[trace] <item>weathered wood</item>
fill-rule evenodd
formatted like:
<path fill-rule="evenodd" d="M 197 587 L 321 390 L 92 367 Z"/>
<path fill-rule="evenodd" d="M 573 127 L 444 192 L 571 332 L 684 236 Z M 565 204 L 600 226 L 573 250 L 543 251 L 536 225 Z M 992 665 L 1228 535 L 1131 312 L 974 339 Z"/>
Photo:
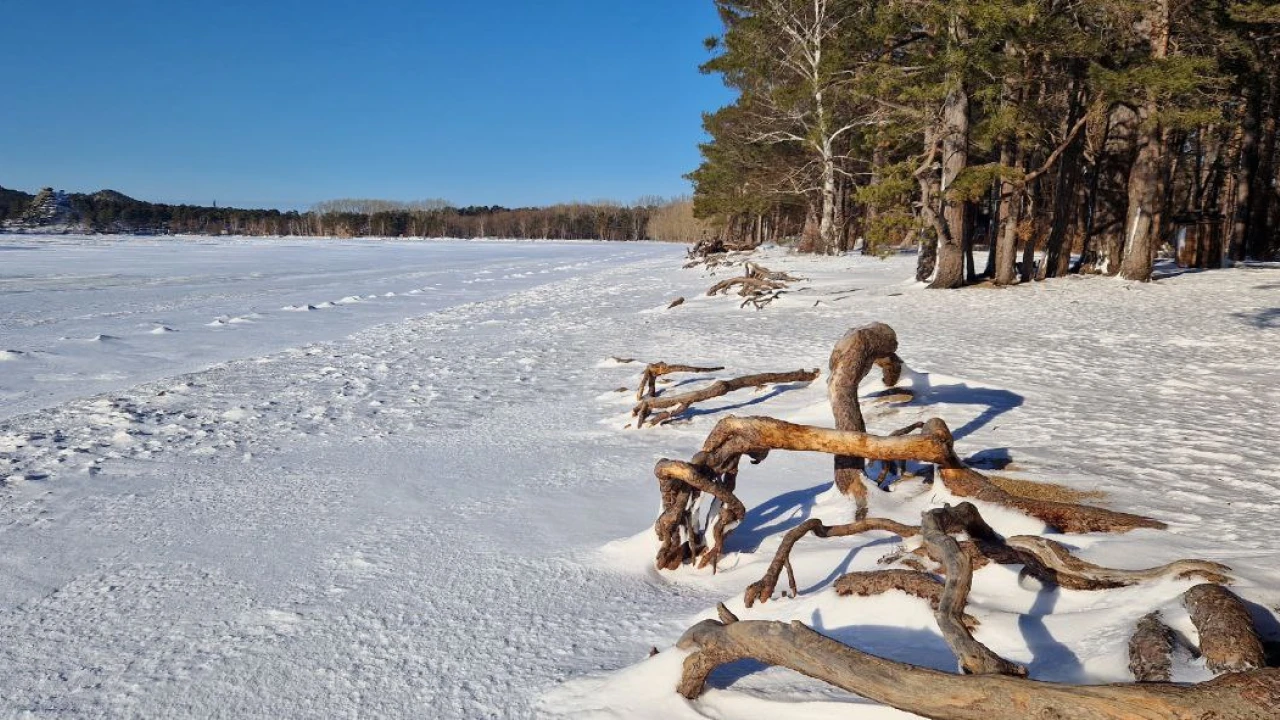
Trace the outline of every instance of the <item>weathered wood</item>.
<path fill-rule="evenodd" d="M 945 583 L 935 575 L 921 571 L 902 569 L 889 569 L 877 571 L 846 573 L 832 584 L 837 593 L 842 596 L 873 596 L 896 590 L 926 600 L 935 611 L 940 603 Z M 962 614 L 962 621 L 970 631 L 979 625 L 977 619 L 967 614 Z"/>
<path fill-rule="evenodd" d="M 1074 686 L 1003 675 L 955 675 L 875 657 L 824 636 L 799 622 L 739 621 L 726 623 L 708 619 L 688 629 L 677 645 L 688 653 L 677 692 L 693 700 L 703 692 L 708 676 L 720 665 L 748 658 L 779 667 L 785 667 L 879 703 L 936 720 L 1029 720 L 1033 719 L 1118 720 L 1273 720 L 1280 703 L 1280 670 L 1263 670 L 1227 675 L 1205 683 L 1190 686 L 1156 683 Z"/>
<path fill-rule="evenodd" d="M 745 592 L 744 601 L 747 607 L 752 607 L 755 602 L 767 602 L 772 596 L 782 571 L 787 568 L 790 589 L 793 597 L 797 592 L 794 576 L 790 569 L 789 558 L 793 547 L 798 540 L 810 533 L 820 538 L 849 536 L 873 530 L 882 530 L 894 533 L 904 537 L 910 537 L 920 534 L 918 528 L 882 518 L 866 518 L 852 523 L 832 526 L 824 525 L 820 519 L 809 519 L 787 532 L 782 541 L 773 560 L 761 580 L 750 585 Z"/>
<path fill-rule="evenodd" d="M 673 373 L 704 373 L 717 372 L 723 370 L 724 366 L 704 367 L 681 364 L 672 364 L 664 362 L 657 362 L 648 364 L 642 373 L 636 394 L 637 401 L 641 400 L 647 396 L 657 396 L 656 382 L 659 378 Z"/>
<path fill-rule="evenodd" d="M 1252 619 L 1242 600 L 1228 589 L 1216 584 L 1207 583 L 1193 587 L 1184 594 L 1183 601 L 1199 634 L 1200 651 L 1206 662 L 1206 668 L 1215 673 L 1237 673 L 1265 667 L 1264 651 L 1253 625 Z M 1280 704 L 1276 704 L 1276 712 L 1280 712 Z"/>
<path fill-rule="evenodd" d="M 884 385 L 892 387 L 901 376 L 902 362 L 897 355 L 898 343 L 895 331 L 888 324 L 872 323 L 848 331 L 836 344 L 829 359 L 828 393 L 837 429 L 847 431 L 866 432 L 867 428 L 860 407 L 858 387 L 874 366 L 881 367 Z M 835 455 L 834 460 L 834 481 L 840 492 L 855 500 L 857 518 L 865 517 L 868 510 L 867 490 L 863 482 L 864 458 L 850 455 Z"/>
<path fill-rule="evenodd" d="M 874 460 L 927 462 L 938 466 L 942 482 L 954 494 L 1018 509 L 1063 532 L 1123 532 L 1137 528 L 1164 528 L 1165 524 L 1145 517 L 1085 505 L 1027 498 L 1013 495 L 998 487 L 983 475 L 965 466 L 953 450 L 953 439 L 945 423 L 937 418 L 926 421 L 919 432 L 900 436 L 878 436 L 860 432 L 834 430 L 790 423 L 765 417 L 728 417 L 721 420 L 708 436 L 694 462 L 704 464 L 719 474 L 735 468 L 744 454 L 759 463 L 773 450 L 821 452 L 837 455 L 852 455 Z"/>
<path fill-rule="evenodd" d="M 998 674 L 1026 677 L 1027 671 L 1025 667 L 1004 659 L 976 640 L 964 622 L 964 610 L 971 587 L 973 570 L 970 559 L 964 554 L 956 540 L 948 532 L 946 528 L 960 522 L 967 522 L 967 516 L 976 514 L 976 508 L 967 503 L 957 510 L 948 506 L 923 513 L 921 529 L 924 543 L 941 557 L 947 579 L 934 615 L 945 640 L 957 657 L 962 672 L 968 674 Z"/>
<path fill-rule="evenodd" d="M 637 418 L 636 427 L 663 424 L 686 412 L 692 405 L 746 388 L 755 388 L 767 385 L 790 382 L 811 382 L 821 374 L 818 368 L 810 371 L 800 370 L 784 373 L 761 373 L 716 381 L 704 387 L 680 394 L 658 397 L 648 396 L 641 399 L 633 409 L 632 415 Z M 654 415 L 652 411 L 668 409 L 666 412 Z"/>
<path fill-rule="evenodd" d="M 1171 658 L 1175 638 L 1173 630 L 1162 622 L 1159 611 L 1144 616 L 1138 623 L 1128 645 L 1129 661 L 1129 668 L 1138 682 L 1166 682 L 1170 680 L 1172 663 Z"/>
<path fill-rule="evenodd" d="M 739 296 L 745 297 L 754 293 L 775 291 L 786 288 L 786 283 L 747 276 L 739 276 L 721 281 L 713 285 L 705 294 L 710 297 L 726 293 L 737 286 Z"/>
<path fill-rule="evenodd" d="M 1003 542 L 1022 556 L 1025 563 L 1038 576 L 1068 589 L 1096 590 L 1127 586 L 1167 577 L 1179 579 L 1199 578 L 1216 583 L 1228 582 L 1229 567 L 1223 564 L 1200 560 L 1180 560 L 1149 569 L 1135 570 L 1112 569 L 1090 563 L 1075 556 L 1061 543 L 1041 536 L 1013 536 Z"/>
<path fill-rule="evenodd" d="M 667 308 L 669 310 L 684 304 L 686 299 L 682 296 L 679 296 L 670 302 Z"/>
<path fill-rule="evenodd" d="M 659 569 L 676 569 L 687 559 L 696 560 L 700 568 L 710 564 L 714 569 L 723 552 L 724 538 L 745 516 L 745 507 L 733 492 L 734 477 L 717 477 L 700 466 L 680 461 L 664 459 L 658 462 L 654 472 L 659 481 L 662 497 L 663 509 L 653 529 L 661 542 L 656 562 Z M 720 502 L 720 508 L 709 528 L 701 527 L 697 518 L 699 493 L 710 495 Z"/>

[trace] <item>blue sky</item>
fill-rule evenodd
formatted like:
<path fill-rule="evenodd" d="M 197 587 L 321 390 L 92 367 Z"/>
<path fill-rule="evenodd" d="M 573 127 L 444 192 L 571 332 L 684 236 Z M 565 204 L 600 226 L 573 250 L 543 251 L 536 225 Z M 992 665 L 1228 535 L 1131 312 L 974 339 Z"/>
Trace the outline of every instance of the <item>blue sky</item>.
<path fill-rule="evenodd" d="M 459 204 L 529 205 L 606 198 L 629 202 L 644 194 L 673 195 L 689 191 L 681 175 L 697 166 L 701 114 L 732 99 L 717 78 L 698 74 L 697 65 L 708 56 L 700 41 L 720 29 L 711 0 L 573 0 L 458 2 L 291 0 L 184 2 L 70 0 L 58 3 L 25 1 L 6 4 L 0 24 L 0 64 L 8 79 L 0 96 L 0 185 L 31 191 L 47 185 L 76 192 L 112 188 L 138 198 L 164 202 L 300 208 L 331 197 L 367 197 L 403 200 L 443 197 Z"/>

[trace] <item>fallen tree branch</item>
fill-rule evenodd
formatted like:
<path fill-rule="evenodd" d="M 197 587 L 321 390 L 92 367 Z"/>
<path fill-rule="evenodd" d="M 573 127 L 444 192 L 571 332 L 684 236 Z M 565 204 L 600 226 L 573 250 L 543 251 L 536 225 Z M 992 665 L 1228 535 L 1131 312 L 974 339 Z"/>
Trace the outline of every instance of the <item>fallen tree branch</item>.
<path fill-rule="evenodd" d="M 784 373 L 763 373 L 716 381 L 705 387 L 684 393 L 660 397 L 643 397 L 633 409 L 632 415 L 637 418 L 636 427 L 643 427 L 647 424 L 652 425 L 660 425 L 682 414 L 695 404 L 746 388 L 758 388 L 766 385 L 791 382 L 811 382 L 819 376 L 819 370 L 815 369 L 810 371 L 800 370 Z M 655 410 L 668 409 L 666 412 L 651 416 Z"/>
<path fill-rule="evenodd" d="M 965 466 L 955 453 L 951 434 L 943 420 L 935 418 L 924 423 L 920 432 L 899 436 L 881 436 L 794 424 L 770 418 L 729 416 L 721 420 L 709 434 L 694 462 L 705 465 L 718 474 L 735 468 L 743 454 L 760 463 L 772 450 L 819 452 L 886 461 L 917 461 L 937 465 L 944 485 L 954 494 L 1017 509 L 1062 532 L 1122 532 L 1138 528 L 1165 528 L 1164 524 L 1146 517 L 1079 504 L 1026 498 L 1009 494 L 981 474 Z"/>
<path fill-rule="evenodd" d="M 659 362 L 648 364 L 642 373 L 636 394 L 636 400 L 641 400 L 647 396 L 657 396 L 656 383 L 659 377 L 675 373 L 704 373 L 717 372 L 723 370 L 724 366 L 704 367 L 680 364 L 671 364 L 664 362 Z"/>
<path fill-rule="evenodd" d="M 749 658 L 773 666 L 785 667 L 882 704 L 936 720 L 1028 720 L 1032 718 L 1066 718 L 1081 720 L 1272 720 L 1280 697 L 1280 670 L 1262 670 L 1227 675 L 1195 686 L 1154 683 L 1077 686 L 1037 681 L 1006 675 L 957 675 L 875 657 L 822 635 L 799 622 L 744 621 L 724 622 L 709 619 L 690 628 L 676 646 L 688 652 L 677 691 L 690 700 L 701 695 L 711 672 L 721 665 Z"/>
<path fill-rule="evenodd" d="M 775 291 L 786 288 L 785 283 L 746 276 L 740 276 L 718 282 L 707 291 L 706 295 L 710 297 L 726 293 L 731 289 L 738 286 L 738 295 L 744 297 L 754 293 Z"/>

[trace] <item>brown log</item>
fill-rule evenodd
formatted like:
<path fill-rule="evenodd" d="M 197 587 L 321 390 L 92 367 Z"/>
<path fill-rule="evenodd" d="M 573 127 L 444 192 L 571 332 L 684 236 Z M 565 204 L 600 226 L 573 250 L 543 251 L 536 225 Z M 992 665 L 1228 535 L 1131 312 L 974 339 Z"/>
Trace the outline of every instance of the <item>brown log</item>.
<path fill-rule="evenodd" d="M 773 450 L 823 452 L 835 455 L 850 455 L 882 461 L 915 461 L 937 464 L 943 484 L 954 494 L 1018 509 L 1063 532 L 1123 532 L 1136 528 L 1164 528 L 1165 524 L 1145 517 L 1085 505 L 1027 498 L 1013 495 L 998 487 L 983 475 L 965 466 L 953 450 L 953 438 L 945 423 L 937 418 L 926 421 L 919 432 L 900 436 L 877 436 L 859 432 L 834 430 L 790 423 L 765 417 L 728 417 L 721 420 L 708 436 L 694 462 L 706 465 L 718 474 L 735 468 L 744 454 L 759 463 Z"/>
<path fill-rule="evenodd" d="M 1238 673 L 1265 667 L 1265 659 L 1262 645 L 1255 631 L 1250 613 L 1238 596 L 1220 585 L 1207 583 L 1193 587 L 1184 594 L 1183 601 L 1199 634 L 1200 651 L 1206 662 L 1206 668 L 1215 673 Z M 1280 713 L 1279 703 L 1274 711 Z"/>
<path fill-rule="evenodd" d="M 947 579 L 934 615 L 945 640 L 957 657 L 962 672 L 966 674 L 998 674 L 1025 677 L 1028 672 L 1025 667 L 1004 659 L 976 640 L 964 622 L 964 610 L 971 587 L 973 570 L 970 559 L 964 554 L 956 540 L 949 533 L 947 528 L 959 522 L 969 522 L 969 516 L 976 515 L 976 508 L 965 502 L 959 509 L 953 509 L 950 505 L 923 513 L 921 529 L 924 543 L 941 557 Z"/>
<path fill-rule="evenodd" d="M 1172 663 L 1171 659 L 1175 638 L 1174 631 L 1162 622 L 1159 611 L 1144 616 L 1138 623 L 1128 645 L 1129 667 L 1138 682 L 1166 682 L 1170 680 Z"/>
<path fill-rule="evenodd" d="M 702 388 L 679 394 L 660 397 L 646 397 L 640 400 L 633 409 L 632 415 L 637 418 L 635 427 L 643 427 L 647 424 L 652 426 L 665 423 L 684 413 L 694 404 L 725 395 L 744 388 L 761 387 L 765 385 L 790 382 L 811 382 L 819 376 L 819 370 L 815 369 L 810 371 L 800 370 L 784 373 L 763 373 L 716 381 Z M 672 408 L 665 412 L 653 415 L 653 410 L 660 410 Z"/>
<path fill-rule="evenodd" d="M 744 261 L 744 268 L 747 277 L 763 280 L 787 283 L 797 282 L 803 278 L 796 277 L 782 271 L 773 271 L 759 264 L 748 261 Z"/>
<path fill-rule="evenodd" d="M 659 377 L 675 373 L 704 373 L 717 372 L 723 370 L 723 366 L 709 367 L 703 367 L 680 364 L 671 364 L 664 362 L 659 362 L 648 364 L 642 373 L 636 395 L 637 402 L 647 396 L 657 396 L 656 383 Z"/>
<path fill-rule="evenodd" d="M 1228 675 L 1192 686 L 1157 683 L 1074 686 L 1003 675 L 955 675 L 875 657 L 820 634 L 799 622 L 739 621 L 727 623 L 708 619 L 687 630 L 677 646 L 689 652 L 677 691 L 690 700 L 702 694 L 709 674 L 720 665 L 749 658 L 774 666 L 785 667 L 882 704 L 936 720 L 1029 720 L 1033 719 L 1114 720 L 1273 720 L 1280 701 L 1280 670 L 1263 670 Z"/>
<path fill-rule="evenodd" d="M 872 323 L 848 331 L 836 344 L 829 359 L 828 393 L 837 429 L 845 431 L 867 432 L 866 424 L 860 409 L 858 386 L 874 366 L 880 366 L 885 386 L 895 385 L 900 377 L 902 362 L 896 354 L 898 343 L 895 331 L 888 324 Z M 834 481 L 841 493 L 855 500 L 857 518 L 865 517 L 868 510 L 867 492 L 863 481 L 864 459 L 860 456 L 836 455 L 834 459 Z"/>

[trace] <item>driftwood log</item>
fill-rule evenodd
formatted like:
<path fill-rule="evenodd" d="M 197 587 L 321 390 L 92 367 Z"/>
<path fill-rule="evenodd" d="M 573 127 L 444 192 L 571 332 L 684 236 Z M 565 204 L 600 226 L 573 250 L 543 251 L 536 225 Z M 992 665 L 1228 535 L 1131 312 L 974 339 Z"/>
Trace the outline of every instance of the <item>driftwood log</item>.
<path fill-rule="evenodd" d="M 1184 603 L 1199 634 L 1200 651 L 1209 670 L 1216 673 L 1235 673 L 1263 668 L 1265 664 L 1262 644 L 1254 631 L 1252 619 L 1242 600 L 1228 589 L 1215 584 L 1202 584 L 1194 587 L 1184 595 Z M 1280 716 L 1280 703 L 1273 710 Z"/>
<path fill-rule="evenodd" d="M 683 393 L 657 397 L 651 395 L 642 397 L 631 412 L 636 419 L 636 428 L 663 424 L 683 414 L 694 404 L 725 395 L 746 388 L 758 388 L 767 385 L 792 382 L 811 382 L 819 376 L 820 370 L 801 370 L 783 373 L 761 373 L 716 381 L 704 387 Z M 655 409 L 664 411 L 654 415 Z"/>
<path fill-rule="evenodd" d="M 964 464 L 954 452 L 952 435 L 943 420 L 935 418 L 923 423 L 919 431 L 899 436 L 878 436 L 860 432 L 844 431 L 795 424 L 766 417 L 744 417 L 728 416 L 720 421 L 707 437 L 696 460 L 716 473 L 735 472 L 741 458 L 746 455 L 754 462 L 762 462 L 772 450 L 819 452 L 886 461 L 915 461 L 937 465 L 943 484 L 955 495 L 1014 508 L 1039 519 L 1050 527 L 1066 533 L 1101 532 L 1122 532 L 1138 528 L 1163 529 L 1165 524 L 1146 517 L 1079 504 L 1027 498 L 1010 494 Z"/>
<path fill-rule="evenodd" d="M 838 341 L 829 358 L 828 392 L 837 430 L 866 432 L 867 428 L 861 411 L 858 390 L 859 385 L 875 366 L 881 368 L 883 384 L 890 387 L 896 385 L 901 375 L 903 361 L 897 356 L 898 342 L 894 329 L 882 323 L 873 323 L 850 330 Z M 841 493 L 854 499 L 857 518 L 865 517 L 868 511 L 867 491 L 863 481 L 864 457 L 854 455 L 836 455 L 834 459 L 834 483 Z"/>
<path fill-rule="evenodd" d="M 1194 686 L 1154 683 L 1076 686 L 1032 680 L 1008 675 L 957 675 L 875 657 L 820 634 L 800 622 L 738 621 L 725 611 L 720 621 L 708 620 L 689 628 L 677 645 L 689 652 L 677 691 L 690 700 L 700 695 L 712 670 L 724 664 L 750 658 L 769 665 L 785 667 L 879 703 L 936 720 L 1274 720 L 1280 701 L 1280 670 L 1271 669 L 1229 674 Z"/>
<path fill-rule="evenodd" d="M 657 396 L 657 379 L 667 375 L 677 373 L 704 373 L 717 372 L 723 370 L 723 366 L 704 367 L 681 364 L 673 364 L 664 362 L 648 363 L 642 373 L 636 393 L 637 402 L 648 396 Z"/>

